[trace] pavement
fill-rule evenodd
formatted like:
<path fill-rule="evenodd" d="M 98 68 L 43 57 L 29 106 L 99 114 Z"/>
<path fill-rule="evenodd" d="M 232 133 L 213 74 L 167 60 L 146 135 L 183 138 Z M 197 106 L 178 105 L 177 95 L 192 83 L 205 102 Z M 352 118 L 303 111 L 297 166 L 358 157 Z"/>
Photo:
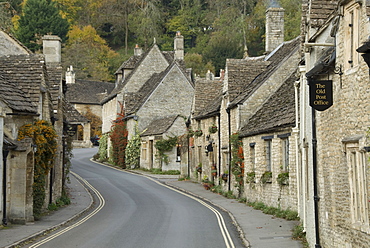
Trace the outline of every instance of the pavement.
<path fill-rule="evenodd" d="M 200 183 L 189 181 L 179 181 L 178 176 L 168 175 L 155 175 L 140 171 L 139 173 L 159 180 L 166 184 L 210 202 L 228 213 L 234 222 L 246 247 L 259 248 L 302 248 L 303 246 L 300 241 L 292 240 L 292 228 L 299 222 L 293 221 L 289 221 L 264 214 L 260 210 L 255 210 L 244 203 L 241 203 L 234 199 L 228 199 L 223 196 L 204 189 Z M 56 211 L 51 212 L 41 218 L 41 220 L 23 225 L 9 225 L 4 228 L 0 228 L 0 247 L 10 248 L 19 247 L 33 239 L 42 236 L 46 233 L 57 229 L 76 219 L 93 207 L 93 202 L 92 197 L 86 188 L 71 174 L 68 186 L 71 200 L 71 204 Z M 131 172 L 138 174 L 137 170 Z"/>

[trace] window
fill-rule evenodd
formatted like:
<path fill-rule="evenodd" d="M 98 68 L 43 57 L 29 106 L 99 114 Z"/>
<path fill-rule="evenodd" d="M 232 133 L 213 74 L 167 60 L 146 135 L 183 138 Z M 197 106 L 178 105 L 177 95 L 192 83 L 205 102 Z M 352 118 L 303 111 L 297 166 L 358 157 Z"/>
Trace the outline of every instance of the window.
<path fill-rule="evenodd" d="M 360 7 L 358 3 L 354 3 L 356 4 L 352 4 L 345 8 L 344 13 L 344 30 L 345 34 L 344 39 L 344 44 L 345 62 L 344 60 L 345 69 L 351 69 L 359 64 L 359 53 L 356 52 L 356 50 L 359 46 L 359 28 L 360 20 L 359 22 L 360 14 Z"/>
<path fill-rule="evenodd" d="M 250 143 L 250 158 L 251 168 L 253 172 L 255 169 L 255 161 L 256 163 L 255 159 L 256 161 L 255 156 L 255 143 Z"/>
<path fill-rule="evenodd" d="M 266 162 L 266 171 L 271 171 L 272 157 L 271 147 L 272 145 L 272 140 L 268 139 L 266 140 L 265 141 L 265 146 Z"/>
<path fill-rule="evenodd" d="M 145 162 L 147 159 L 147 153 L 148 151 L 147 146 L 147 142 L 142 142 L 141 146 L 142 148 L 142 158 Z"/>
<path fill-rule="evenodd" d="M 286 172 L 290 171 L 289 170 L 289 139 L 287 138 L 283 139 L 282 140 L 282 162 L 283 170 Z"/>
<path fill-rule="evenodd" d="M 181 162 L 181 146 L 179 145 L 177 145 L 176 150 L 176 162 Z"/>
<path fill-rule="evenodd" d="M 366 168 L 366 153 L 359 150 L 359 146 L 358 143 L 347 143 L 346 146 L 346 154 L 347 158 L 349 182 L 350 186 L 350 199 L 352 223 L 354 228 L 369 232 L 369 207 L 367 187 Z"/>

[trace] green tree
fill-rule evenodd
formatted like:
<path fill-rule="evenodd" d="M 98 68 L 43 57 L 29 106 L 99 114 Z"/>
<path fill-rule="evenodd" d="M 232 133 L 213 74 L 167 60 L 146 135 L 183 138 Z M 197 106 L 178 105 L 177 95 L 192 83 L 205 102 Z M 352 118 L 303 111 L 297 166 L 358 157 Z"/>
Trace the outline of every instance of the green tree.
<path fill-rule="evenodd" d="M 295 38 L 300 35 L 300 31 L 301 15 L 302 7 L 301 9 L 302 0 L 280 0 L 281 7 L 282 6 L 285 10 L 285 17 L 284 26 L 285 24 L 284 31 L 284 36 L 285 40 L 290 40 Z"/>
<path fill-rule="evenodd" d="M 37 51 L 41 49 L 42 45 L 42 36 L 44 35 L 51 34 L 59 36 L 64 42 L 67 37 L 67 33 L 69 29 L 69 25 L 68 21 L 61 16 L 58 9 L 53 1 L 49 0 L 27 0 L 23 7 L 23 12 L 21 16 L 20 16 L 18 28 L 16 31 L 16 35 L 18 39 L 32 51 Z"/>

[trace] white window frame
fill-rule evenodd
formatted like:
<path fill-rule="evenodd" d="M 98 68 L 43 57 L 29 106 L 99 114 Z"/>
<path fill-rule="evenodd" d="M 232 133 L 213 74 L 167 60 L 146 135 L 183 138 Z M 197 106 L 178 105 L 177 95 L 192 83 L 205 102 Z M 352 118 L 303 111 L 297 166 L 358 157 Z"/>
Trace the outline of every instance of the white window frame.
<path fill-rule="evenodd" d="M 356 51 L 360 44 L 360 7 L 359 3 L 353 2 L 344 8 L 344 56 L 345 54 L 344 69 L 349 70 L 358 66 L 360 61 L 360 55 Z"/>
<path fill-rule="evenodd" d="M 350 190 L 350 198 L 351 216 L 351 220 L 353 228 L 369 233 L 370 233 L 369 220 L 369 201 L 368 196 L 367 173 L 367 157 L 365 151 L 359 149 L 359 144 L 355 142 L 356 143 L 346 143 L 346 156 L 347 160 Z"/>

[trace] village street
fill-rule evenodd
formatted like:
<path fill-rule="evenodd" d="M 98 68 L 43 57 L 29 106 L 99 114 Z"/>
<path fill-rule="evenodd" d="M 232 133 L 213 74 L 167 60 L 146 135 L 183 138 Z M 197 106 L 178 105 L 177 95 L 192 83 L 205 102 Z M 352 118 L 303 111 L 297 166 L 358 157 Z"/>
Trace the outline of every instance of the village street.
<path fill-rule="evenodd" d="M 71 224 L 71 229 L 65 233 L 59 230 L 62 234 L 53 236 L 49 241 L 40 246 L 29 246 L 33 247 L 152 247 L 243 247 L 235 228 L 232 224 L 228 215 L 217 209 L 209 209 L 206 203 L 201 203 L 182 194 L 178 193 L 155 181 L 145 177 L 132 174 L 94 163 L 89 160 L 97 150 L 93 149 L 75 149 L 72 164 L 72 171 L 86 180 L 97 192 L 97 201 L 94 209 L 89 218 L 78 226 Z M 225 220 L 226 228 L 219 225 Z M 232 241 L 227 237 L 229 232 Z"/>

